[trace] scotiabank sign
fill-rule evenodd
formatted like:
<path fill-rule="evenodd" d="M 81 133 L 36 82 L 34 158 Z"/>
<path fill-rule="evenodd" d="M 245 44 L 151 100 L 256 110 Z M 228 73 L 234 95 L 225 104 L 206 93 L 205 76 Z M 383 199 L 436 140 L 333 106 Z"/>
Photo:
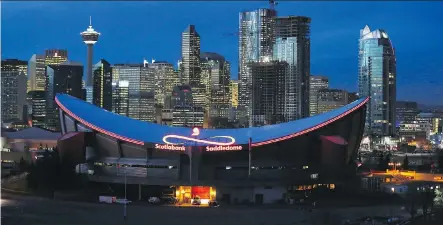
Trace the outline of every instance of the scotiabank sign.
<path fill-rule="evenodd" d="M 205 146 L 205 151 L 209 152 L 228 151 L 239 151 L 243 150 L 243 147 L 239 145 L 235 145 L 237 146 Z M 185 151 L 187 147 L 183 146 L 176 145 L 160 144 L 155 144 L 155 149 L 165 150 L 174 151 Z"/>
<path fill-rule="evenodd" d="M 172 145 L 164 144 L 165 145 L 161 144 L 155 144 L 155 149 L 167 150 L 176 151 L 185 151 L 185 146 Z"/>
<path fill-rule="evenodd" d="M 238 151 L 242 150 L 242 146 L 236 145 L 238 146 L 206 146 L 206 149 L 205 150 L 209 152 L 222 151 Z"/>

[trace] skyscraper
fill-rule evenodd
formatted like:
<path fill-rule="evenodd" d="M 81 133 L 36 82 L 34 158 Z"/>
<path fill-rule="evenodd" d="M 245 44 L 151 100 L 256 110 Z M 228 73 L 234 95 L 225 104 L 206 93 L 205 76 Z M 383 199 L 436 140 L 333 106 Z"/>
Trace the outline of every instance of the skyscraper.
<path fill-rule="evenodd" d="M 322 89 L 326 89 L 329 87 L 328 78 L 324 76 L 310 76 L 310 116 L 314 116 L 314 115 L 318 114 L 317 108 L 318 100 L 318 91 Z"/>
<path fill-rule="evenodd" d="M 359 93 L 361 97 L 367 96 L 371 97 L 367 110 L 365 132 L 367 135 L 390 136 L 395 134 L 395 120 L 396 88 L 396 60 L 394 48 L 390 39 L 385 31 L 380 29 L 372 31 L 366 26 L 360 31 L 359 48 L 359 63 L 358 67 Z"/>
<path fill-rule="evenodd" d="M 202 68 L 201 73 L 202 77 L 201 78 L 202 82 L 205 86 L 206 92 L 206 98 L 209 102 L 208 106 L 209 114 L 211 118 L 215 117 L 219 117 L 228 118 L 231 105 L 230 88 L 230 63 L 226 61 L 224 57 L 219 54 L 210 52 L 205 52 L 201 54 L 201 59 L 200 59 Z"/>
<path fill-rule="evenodd" d="M 60 125 L 59 120 L 58 107 L 54 101 L 56 94 L 60 93 L 64 93 L 84 100 L 84 93 L 82 89 L 83 67 L 80 63 L 70 62 L 57 65 L 49 65 L 46 67 L 47 85 L 47 89 L 45 90 L 46 100 L 46 115 L 45 126 L 51 130 L 60 131 Z"/>
<path fill-rule="evenodd" d="M 81 32 L 80 34 L 82 37 L 83 41 L 87 46 L 87 61 L 86 78 L 86 82 L 85 86 L 88 87 L 92 86 L 93 80 L 92 70 L 93 52 L 93 45 L 97 42 L 99 37 L 101 34 L 93 29 L 92 24 L 92 20 L 90 16 L 90 24 L 86 31 Z"/>
<path fill-rule="evenodd" d="M 188 84 L 192 87 L 199 86 L 200 84 L 200 37 L 196 30 L 194 25 L 189 25 L 186 29 L 182 34 L 182 41 L 181 45 L 182 51 L 181 72 L 181 76 L 184 84 Z"/>
<path fill-rule="evenodd" d="M 251 79 L 251 75 L 248 74 L 249 70 L 247 67 L 248 62 L 269 61 L 272 57 L 272 47 L 274 40 L 274 28 L 276 11 L 269 9 L 258 9 L 258 10 L 242 12 L 239 15 L 239 63 L 240 99 L 240 105 L 244 106 L 248 108 L 250 103 Z"/>
<path fill-rule="evenodd" d="M 110 111 L 112 110 L 112 69 L 110 64 L 106 60 L 102 59 L 98 63 L 94 65 L 93 70 L 93 94 L 92 92 L 93 99 L 92 103 L 95 105 Z"/>
<path fill-rule="evenodd" d="M 417 102 L 403 101 L 396 101 L 396 126 L 397 128 L 400 124 L 401 123 L 411 123 L 415 121 L 416 119 L 417 114 L 419 113 L 418 106 Z"/>
<path fill-rule="evenodd" d="M 231 106 L 235 108 L 238 106 L 239 90 L 239 84 L 238 80 L 231 80 Z"/>
<path fill-rule="evenodd" d="M 28 112 L 24 112 L 24 106 L 26 105 L 27 73 L 28 62 L 20 60 L 14 59 L 7 59 L 1 61 L 1 118 L 2 122 L 13 120 L 21 121 L 25 120 L 23 116 Z"/>
<path fill-rule="evenodd" d="M 165 101 L 166 96 L 172 94 L 172 86 L 178 85 L 178 77 L 176 77 L 176 73 L 174 72 L 174 68 L 172 64 L 168 62 L 164 61 L 158 61 L 152 60 L 151 64 L 145 60 L 144 65 L 146 67 L 152 68 L 154 71 L 155 93 L 155 104 L 158 106 L 163 106 Z"/>
<path fill-rule="evenodd" d="M 285 79 L 287 75 L 288 63 L 277 61 L 272 61 L 270 62 L 255 62 L 249 63 L 248 67 L 252 76 L 251 108 L 252 114 L 249 124 L 251 126 L 260 126 L 268 124 L 274 124 L 287 121 L 284 114 L 285 106 Z"/>
<path fill-rule="evenodd" d="M 45 56 L 43 55 L 34 54 L 29 61 L 28 67 L 29 67 L 29 77 L 28 84 L 29 82 L 28 88 L 28 92 L 31 91 L 44 91 L 45 89 L 46 78 L 45 75 Z"/>
<path fill-rule="evenodd" d="M 171 105 L 172 109 L 172 126 L 191 127 L 203 127 L 204 119 L 204 110 L 202 107 L 196 106 L 194 104 L 193 96 L 192 87 L 188 85 L 180 85 L 173 88 Z"/>
<path fill-rule="evenodd" d="M 59 49 L 47 49 L 49 50 L 45 50 L 45 66 L 52 65 L 58 65 L 63 63 L 67 61 L 68 59 L 68 52 L 67 50 Z"/>
<path fill-rule="evenodd" d="M 285 80 L 285 106 L 284 115 L 289 121 L 310 116 L 309 115 L 309 94 L 310 72 L 310 25 L 311 19 L 307 17 L 297 16 L 289 16 L 285 17 L 277 17 L 275 23 L 275 43 L 273 47 L 273 59 L 279 61 L 284 61 L 288 63 L 288 74 Z"/>
<path fill-rule="evenodd" d="M 125 81 L 125 87 L 127 83 L 128 95 L 128 106 L 129 104 L 128 116 L 134 119 L 145 121 L 153 122 L 155 118 L 155 106 L 154 98 L 155 94 L 154 71 L 151 67 L 146 67 L 142 64 L 115 64 L 112 68 L 112 81 L 117 85 L 118 83 L 120 88 L 121 86 L 120 81 Z"/>
<path fill-rule="evenodd" d="M 117 82 L 113 81 L 112 84 L 112 112 L 129 117 L 129 82 L 124 80 L 122 80 Z"/>
<path fill-rule="evenodd" d="M 239 80 L 240 84 L 239 91 L 239 105 L 246 109 L 247 115 L 250 116 L 251 111 L 250 111 L 252 83 L 252 75 L 249 74 L 248 63 L 261 61 L 266 62 L 272 60 L 273 54 L 273 46 L 275 39 L 274 32 L 276 11 L 272 9 L 259 9 L 253 11 L 241 12 L 239 15 Z"/>
<path fill-rule="evenodd" d="M 29 124 L 33 127 L 45 127 L 46 109 L 46 102 L 45 91 L 37 90 L 33 90 L 35 91 L 29 91 L 27 94 L 28 110 L 29 114 L 28 115 L 28 119 L 30 122 Z"/>

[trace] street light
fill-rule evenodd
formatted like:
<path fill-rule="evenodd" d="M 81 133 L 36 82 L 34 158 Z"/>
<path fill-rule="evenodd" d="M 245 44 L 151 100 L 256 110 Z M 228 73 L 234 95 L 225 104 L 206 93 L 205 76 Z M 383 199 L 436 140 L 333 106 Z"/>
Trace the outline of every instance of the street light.
<path fill-rule="evenodd" d="M 401 163 L 397 162 L 398 163 L 389 162 L 388 165 L 393 167 L 393 170 L 396 170 L 397 168 L 397 167 L 401 166 Z"/>

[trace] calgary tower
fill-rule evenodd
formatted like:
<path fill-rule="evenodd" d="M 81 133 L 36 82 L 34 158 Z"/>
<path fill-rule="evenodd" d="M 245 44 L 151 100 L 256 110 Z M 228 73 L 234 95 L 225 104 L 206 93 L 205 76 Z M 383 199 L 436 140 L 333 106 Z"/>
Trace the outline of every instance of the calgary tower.
<path fill-rule="evenodd" d="M 87 46 L 87 69 L 86 76 L 87 74 L 85 86 L 88 87 L 92 87 L 93 80 L 92 75 L 92 69 L 93 49 L 93 45 L 97 42 L 99 37 L 101 34 L 93 29 L 92 26 L 92 20 L 90 16 L 90 24 L 86 31 L 84 31 L 80 33 L 82 37 L 84 42 Z"/>

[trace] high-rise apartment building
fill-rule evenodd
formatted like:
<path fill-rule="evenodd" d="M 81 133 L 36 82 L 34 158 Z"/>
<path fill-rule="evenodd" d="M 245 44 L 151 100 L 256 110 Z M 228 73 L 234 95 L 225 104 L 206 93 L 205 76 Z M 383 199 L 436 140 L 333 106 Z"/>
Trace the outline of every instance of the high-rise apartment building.
<path fill-rule="evenodd" d="M 59 120 L 58 107 L 54 101 L 56 94 L 60 93 L 64 93 L 81 99 L 85 99 L 84 92 L 82 88 L 83 69 L 84 69 L 82 64 L 73 62 L 68 62 L 57 65 L 49 65 L 46 67 L 47 87 L 45 91 L 46 99 L 46 114 L 45 125 L 48 129 L 56 131 L 60 131 L 60 125 Z"/>
<path fill-rule="evenodd" d="M 252 114 L 249 124 L 253 126 L 260 126 L 268 124 L 274 124 L 288 121 L 287 120 L 284 115 L 285 105 L 285 79 L 287 75 L 288 63 L 277 61 L 273 61 L 269 62 L 257 62 L 249 63 L 250 73 L 252 76 L 252 94 L 251 98 Z"/>
<path fill-rule="evenodd" d="M 235 108 L 238 106 L 239 92 L 239 84 L 238 80 L 231 80 L 231 106 Z"/>
<path fill-rule="evenodd" d="M 208 110 L 210 118 L 228 118 L 231 105 L 230 86 L 230 63 L 226 61 L 224 57 L 216 53 L 206 52 L 201 54 L 201 79 L 202 83 L 205 87 L 206 93 L 206 98 L 208 101 Z"/>
<path fill-rule="evenodd" d="M 120 84 L 119 81 L 126 81 L 128 84 L 128 106 L 129 104 L 128 116 L 134 119 L 145 121 L 153 122 L 155 118 L 155 102 L 154 98 L 155 94 L 154 71 L 151 67 L 146 67 L 142 64 L 115 64 L 112 68 L 112 81 L 116 84 Z"/>
<path fill-rule="evenodd" d="M 106 60 L 102 59 L 97 63 L 93 67 L 93 73 L 92 96 L 93 99 L 92 102 L 95 105 L 105 109 L 112 112 L 112 68 L 110 64 Z"/>
<path fill-rule="evenodd" d="M 390 136 L 395 134 L 395 128 L 396 80 L 396 58 L 394 48 L 390 39 L 385 31 L 379 29 L 372 31 L 366 26 L 360 31 L 359 48 L 359 63 L 358 67 L 359 95 L 362 97 L 369 96 L 370 100 L 368 104 L 366 119 L 365 134 L 369 135 L 386 136 Z"/>
<path fill-rule="evenodd" d="M 279 61 L 284 61 L 288 63 L 288 73 L 285 79 L 285 108 L 284 115 L 289 120 L 295 120 L 301 118 L 307 117 L 311 114 L 309 110 L 310 104 L 310 95 L 309 91 L 310 75 L 310 24 L 311 20 L 309 17 L 295 16 L 288 16 L 286 17 L 277 17 L 275 21 L 275 43 L 273 47 L 273 59 Z"/>
<path fill-rule="evenodd" d="M 46 102 L 45 91 L 37 90 L 39 91 L 35 90 L 33 91 L 29 91 L 27 94 L 28 116 L 28 123 L 33 127 L 46 127 L 45 125 L 46 111 Z"/>
<path fill-rule="evenodd" d="M 266 62 L 272 60 L 273 54 L 273 45 L 275 41 L 275 23 L 276 11 L 272 9 L 258 9 L 253 11 L 241 12 L 239 15 L 239 80 L 240 83 L 239 88 L 239 104 L 245 109 L 247 117 L 249 117 L 251 113 L 250 109 L 251 105 L 252 79 L 252 75 L 249 74 L 248 63 L 257 62 L 261 61 Z"/>
<path fill-rule="evenodd" d="M 186 29 L 182 34 L 181 46 L 182 50 L 181 69 L 180 67 L 181 72 L 181 76 L 184 84 L 188 84 L 192 87 L 199 86 L 200 84 L 200 37 L 196 30 L 194 25 L 189 25 Z"/>
<path fill-rule="evenodd" d="M 336 89 L 322 89 L 318 91 L 317 114 L 325 113 L 347 105 L 349 101 L 348 98 L 348 92 L 344 90 Z"/>
<path fill-rule="evenodd" d="M 7 59 L 1 61 L 1 118 L 2 122 L 13 120 L 22 121 L 26 118 L 23 117 L 28 113 L 25 110 L 26 101 L 27 83 L 27 73 L 28 63 L 29 62 L 15 59 Z"/>
<path fill-rule="evenodd" d="M 29 77 L 28 84 L 28 92 L 31 91 L 44 91 L 45 89 L 46 80 L 45 73 L 45 56 L 43 55 L 34 54 L 29 61 L 29 65 L 28 63 L 29 68 L 28 70 L 29 74 L 28 79 Z"/>
<path fill-rule="evenodd" d="M 310 76 L 310 98 L 309 96 L 310 102 L 310 116 L 314 116 L 314 115 L 318 114 L 317 106 L 318 102 L 318 91 L 322 89 L 328 89 L 329 87 L 329 81 L 327 77 L 323 76 Z"/>

